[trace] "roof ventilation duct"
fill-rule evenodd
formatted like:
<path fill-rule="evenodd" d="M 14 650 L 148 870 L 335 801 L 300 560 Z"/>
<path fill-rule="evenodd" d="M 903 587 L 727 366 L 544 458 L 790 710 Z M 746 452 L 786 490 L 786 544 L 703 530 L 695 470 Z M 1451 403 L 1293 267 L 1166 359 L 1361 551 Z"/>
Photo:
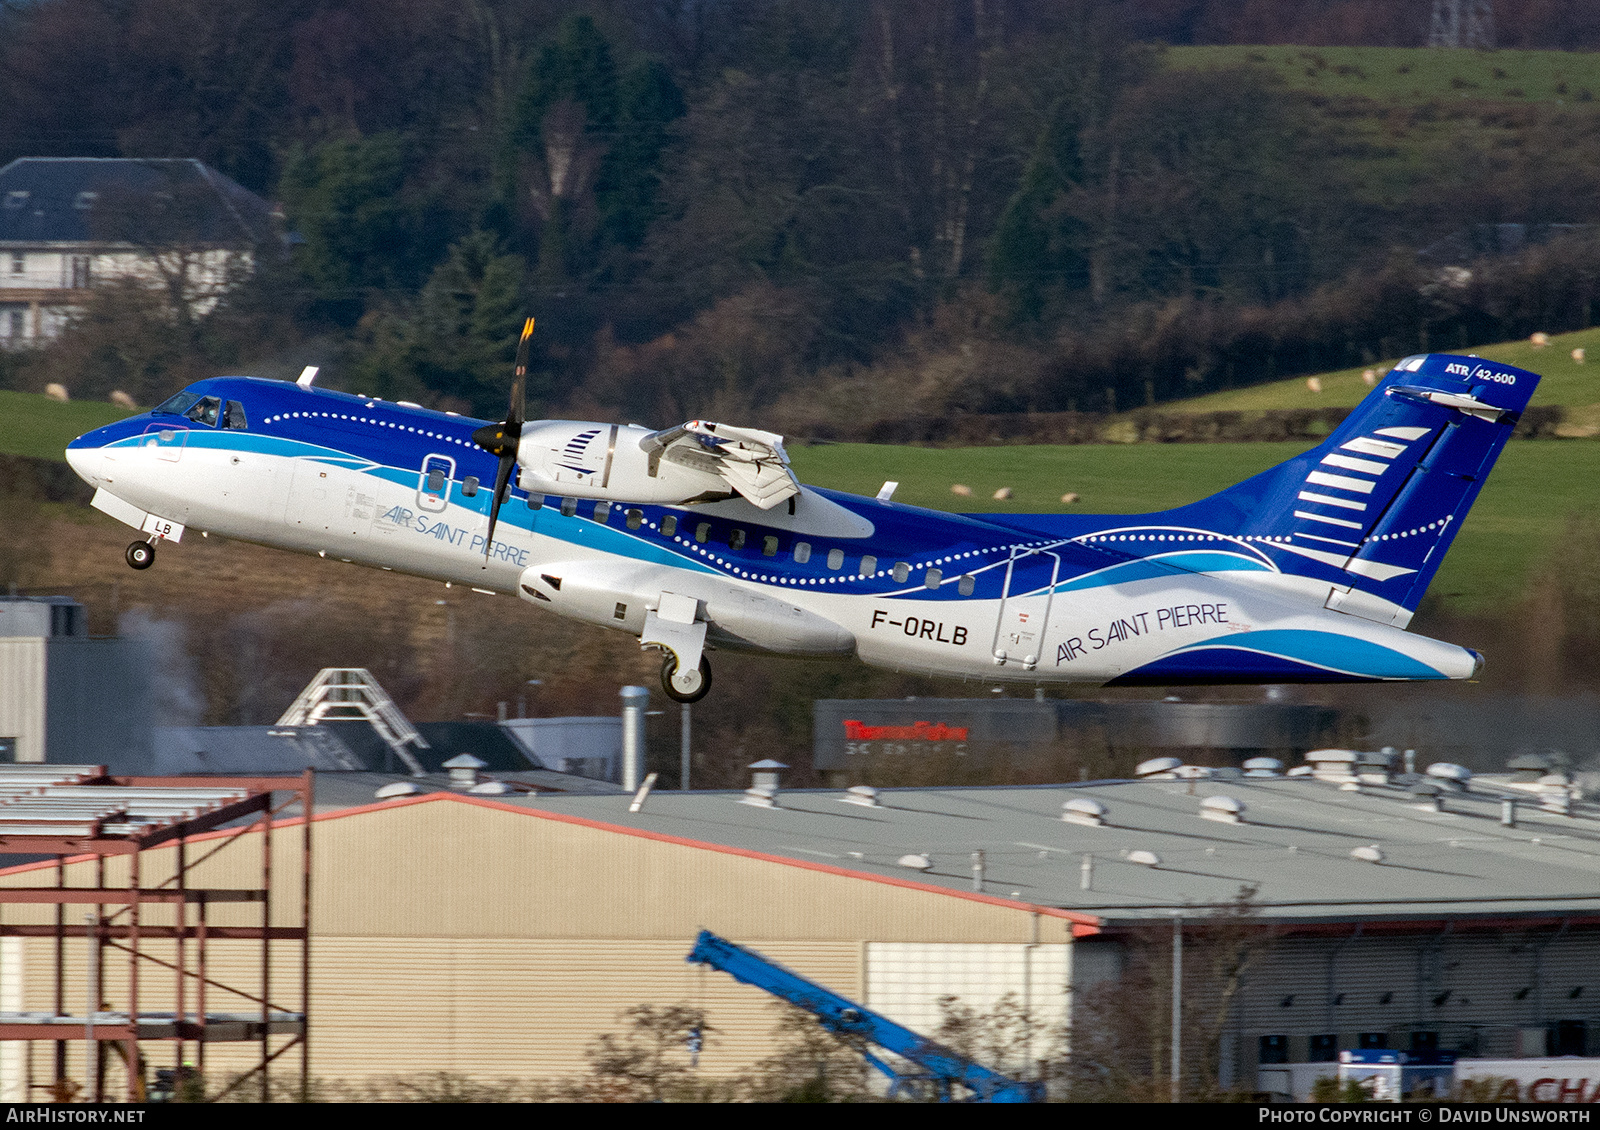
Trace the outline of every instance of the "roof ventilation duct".
<path fill-rule="evenodd" d="M 1381 864 L 1384 860 L 1384 855 L 1378 844 L 1356 847 L 1350 853 L 1350 857 L 1355 860 L 1377 864 Z"/>
<path fill-rule="evenodd" d="M 896 862 L 899 866 L 924 872 L 930 871 L 934 865 L 931 859 L 927 854 L 914 853 L 901 856 Z"/>
<path fill-rule="evenodd" d="M 1544 776 L 1550 773 L 1553 761 L 1545 755 L 1534 753 L 1523 753 L 1507 761 L 1507 769 L 1516 774 L 1515 780 L 1519 783 L 1536 783 Z"/>
<path fill-rule="evenodd" d="M 1160 858 L 1156 853 L 1145 850 L 1130 851 L 1126 856 L 1128 862 L 1151 867 L 1158 867 L 1161 862 Z"/>
<path fill-rule="evenodd" d="M 1274 778 L 1280 776 L 1283 768 L 1283 762 L 1277 758 L 1267 757 L 1255 757 L 1246 760 L 1243 764 L 1244 776 L 1248 778 Z"/>
<path fill-rule="evenodd" d="M 849 788 L 841 799 L 843 803 L 872 808 L 881 807 L 878 797 L 878 790 L 870 786 L 860 785 Z"/>
<path fill-rule="evenodd" d="M 1355 772 L 1359 756 L 1355 751 L 1340 749 L 1322 749 L 1309 752 L 1305 755 L 1305 760 L 1311 766 L 1312 775 L 1321 780 L 1326 780 L 1342 784 L 1358 780 Z"/>
<path fill-rule="evenodd" d="M 1135 776 L 1142 778 L 1170 779 L 1173 771 L 1179 768 L 1182 764 L 1181 759 L 1174 757 L 1158 757 L 1139 763 L 1135 769 Z"/>
<path fill-rule="evenodd" d="M 477 783 L 467 790 L 471 795 L 500 796 L 511 794 L 515 791 L 512 786 L 502 781 L 490 779 Z"/>
<path fill-rule="evenodd" d="M 1409 789 L 1409 795 L 1418 802 L 1415 806 L 1422 811 L 1435 812 L 1445 812 L 1444 795 L 1446 789 L 1435 781 L 1424 780 L 1418 782 Z"/>
<path fill-rule="evenodd" d="M 1472 777 L 1472 772 L 1465 767 L 1454 763 L 1439 762 L 1430 764 L 1425 771 L 1426 776 L 1442 781 L 1451 783 L 1463 791 L 1467 790 Z"/>
<path fill-rule="evenodd" d="M 1214 776 L 1214 771 L 1209 767 L 1185 764 L 1181 764 L 1172 771 L 1172 776 L 1179 779 L 1192 780 L 1207 779 Z"/>
<path fill-rule="evenodd" d="M 752 787 L 758 789 L 768 789 L 775 793 L 779 789 L 781 772 L 789 768 L 787 764 L 769 758 L 758 761 L 747 766 L 752 772 Z"/>
<path fill-rule="evenodd" d="M 1359 752 L 1357 756 L 1355 771 L 1362 783 L 1380 785 L 1388 784 L 1399 760 L 1399 752 L 1392 747 L 1385 747 L 1379 751 Z"/>
<path fill-rule="evenodd" d="M 376 790 L 375 795 L 377 799 L 384 800 L 420 794 L 422 790 L 414 783 L 407 781 L 397 781 L 382 786 Z"/>
<path fill-rule="evenodd" d="M 486 762 L 469 753 L 462 753 L 444 762 L 443 767 L 449 772 L 449 784 L 455 788 L 469 789 L 478 783 L 479 771 L 487 767 Z"/>
<path fill-rule="evenodd" d="M 1564 816 L 1570 816 L 1573 790 L 1569 784 L 1566 775 L 1562 773 L 1552 773 L 1540 778 L 1538 783 L 1540 808 L 1545 811 Z"/>
<path fill-rule="evenodd" d="M 1074 798 L 1064 802 L 1061 819 L 1066 822 L 1090 826 L 1103 826 L 1108 810 L 1104 804 L 1091 798 Z"/>
<path fill-rule="evenodd" d="M 778 808 L 776 789 L 753 787 L 745 790 L 741 798 L 740 803 L 756 807 L 769 808 Z"/>
<path fill-rule="evenodd" d="M 1232 796 L 1218 795 L 1201 800 L 1199 815 L 1205 819 L 1235 824 L 1242 823 L 1245 805 Z"/>

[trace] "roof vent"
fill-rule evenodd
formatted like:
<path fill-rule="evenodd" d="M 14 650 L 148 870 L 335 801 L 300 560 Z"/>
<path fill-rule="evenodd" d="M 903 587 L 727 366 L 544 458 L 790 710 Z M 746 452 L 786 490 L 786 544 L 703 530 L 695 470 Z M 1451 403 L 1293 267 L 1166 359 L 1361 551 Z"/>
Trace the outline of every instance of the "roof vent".
<path fill-rule="evenodd" d="M 881 807 L 878 798 L 878 790 L 870 786 L 860 785 L 849 788 L 841 799 L 842 802 L 864 807 Z"/>
<path fill-rule="evenodd" d="M 1416 807 L 1423 811 L 1444 812 L 1444 787 L 1435 781 L 1423 780 L 1413 785 L 1409 790 L 1410 796 L 1419 802 Z"/>
<path fill-rule="evenodd" d="M 442 767 L 449 771 L 449 782 L 452 787 L 469 788 L 478 782 L 478 771 L 488 766 L 486 762 L 469 753 L 462 753 L 444 762 Z"/>
<path fill-rule="evenodd" d="M 1356 847 L 1350 853 L 1351 859 L 1377 864 L 1381 864 L 1384 860 L 1384 855 L 1378 844 Z"/>
<path fill-rule="evenodd" d="M 928 855 L 913 853 L 901 856 L 896 862 L 899 866 L 924 872 L 931 870 L 934 864 Z"/>
<path fill-rule="evenodd" d="M 1392 747 L 1385 747 L 1379 751 L 1360 752 L 1357 756 L 1355 772 L 1364 783 L 1377 784 L 1387 784 L 1399 758 L 1398 752 Z"/>
<path fill-rule="evenodd" d="M 503 781 L 495 780 L 485 780 L 471 787 L 468 792 L 474 795 L 499 796 L 510 794 L 515 791 L 512 786 Z"/>
<path fill-rule="evenodd" d="M 1533 783 L 1549 772 L 1552 766 L 1552 760 L 1545 755 L 1534 753 L 1524 753 L 1510 759 L 1507 763 L 1507 769 L 1517 774 L 1517 781 Z"/>
<path fill-rule="evenodd" d="M 1285 776 L 1291 778 L 1303 778 L 1312 776 L 1314 773 L 1314 768 L 1309 765 L 1301 765 L 1288 770 Z"/>
<path fill-rule="evenodd" d="M 1246 760 L 1243 764 L 1244 776 L 1251 778 L 1270 778 L 1279 776 L 1283 768 L 1283 762 L 1277 758 L 1267 757 L 1255 757 Z"/>
<path fill-rule="evenodd" d="M 1139 763 L 1135 769 L 1135 775 L 1142 778 L 1171 773 L 1182 765 L 1181 759 L 1174 757 L 1158 757 Z"/>
<path fill-rule="evenodd" d="M 769 758 L 760 760 L 747 766 L 752 772 L 752 786 L 756 789 L 769 789 L 775 793 L 779 787 L 781 771 L 790 767 L 786 764 Z"/>
<path fill-rule="evenodd" d="M 1223 795 L 1217 795 L 1202 800 L 1200 806 L 1200 814 L 1202 818 L 1235 824 L 1243 822 L 1243 814 L 1246 806 L 1235 798 Z"/>
<path fill-rule="evenodd" d="M 1062 821 L 1091 826 L 1103 826 L 1108 810 L 1104 804 L 1091 798 L 1073 798 L 1063 803 Z"/>
<path fill-rule="evenodd" d="M 375 795 L 379 800 L 384 800 L 420 794 L 422 790 L 414 783 L 407 781 L 397 781 L 382 786 L 376 790 Z"/>
<path fill-rule="evenodd" d="M 1551 774 L 1539 780 L 1539 802 L 1542 810 L 1564 816 L 1571 815 L 1572 790 L 1568 785 L 1564 774 Z"/>
<path fill-rule="evenodd" d="M 1472 771 L 1463 766 L 1452 763 L 1439 762 L 1431 764 L 1425 770 L 1426 776 L 1454 783 L 1462 789 L 1466 789 L 1472 777 Z"/>
<path fill-rule="evenodd" d="M 1305 755 L 1305 761 L 1310 765 L 1313 775 L 1320 779 L 1344 782 L 1354 778 L 1359 755 L 1355 751 L 1340 749 L 1322 749 L 1311 751 Z"/>
<path fill-rule="evenodd" d="M 777 793 L 775 789 L 753 787 L 745 790 L 741 798 L 740 803 L 757 807 L 768 808 L 778 808 L 776 797 Z"/>
<path fill-rule="evenodd" d="M 1152 867 L 1158 867 L 1161 862 L 1160 857 L 1153 852 L 1142 850 L 1136 850 L 1128 853 L 1126 857 L 1128 862 Z"/>
<path fill-rule="evenodd" d="M 1212 768 L 1204 766 L 1181 764 L 1172 771 L 1174 777 L 1187 780 L 1206 779 L 1214 776 Z"/>

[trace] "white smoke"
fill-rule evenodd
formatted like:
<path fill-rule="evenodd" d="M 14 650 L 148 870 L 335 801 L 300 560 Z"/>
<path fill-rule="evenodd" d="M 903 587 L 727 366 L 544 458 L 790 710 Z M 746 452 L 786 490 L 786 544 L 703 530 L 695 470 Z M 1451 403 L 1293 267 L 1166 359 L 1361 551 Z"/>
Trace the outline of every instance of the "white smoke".
<path fill-rule="evenodd" d="M 135 609 L 122 615 L 118 621 L 121 636 L 142 641 L 150 653 L 153 723 L 159 727 L 192 726 L 202 724 L 207 701 L 200 687 L 196 666 L 187 649 L 185 627 L 179 622 L 155 618 L 143 609 Z"/>

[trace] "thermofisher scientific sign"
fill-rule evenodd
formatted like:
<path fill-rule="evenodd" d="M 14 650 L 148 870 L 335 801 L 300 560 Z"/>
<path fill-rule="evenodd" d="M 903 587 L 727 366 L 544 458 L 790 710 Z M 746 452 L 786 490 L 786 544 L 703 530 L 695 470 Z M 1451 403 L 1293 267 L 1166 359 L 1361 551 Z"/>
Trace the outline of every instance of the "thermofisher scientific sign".
<path fill-rule="evenodd" d="M 1005 743 L 1016 747 L 1052 743 L 1058 732 L 1058 715 L 1054 704 L 1014 699 L 986 700 L 920 698 L 904 700 L 818 700 L 814 708 L 814 765 L 819 769 L 842 769 L 862 760 L 881 756 L 979 755 L 989 746 Z"/>

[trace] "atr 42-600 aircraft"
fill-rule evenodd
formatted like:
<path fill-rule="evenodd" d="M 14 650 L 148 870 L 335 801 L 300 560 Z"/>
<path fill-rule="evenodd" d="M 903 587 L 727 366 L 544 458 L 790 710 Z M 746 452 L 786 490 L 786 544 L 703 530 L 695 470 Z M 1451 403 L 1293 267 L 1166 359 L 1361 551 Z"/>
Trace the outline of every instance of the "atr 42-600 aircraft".
<path fill-rule="evenodd" d="M 1133 516 L 952 514 L 804 486 L 792 476 L 780 435 L 697 420 L 671 428 L 523 419 L 522 390 L 529 325 L 524 332 L 508 420 L 497 424 L 312 386 L 312 370 L 297 383 L 228 376 L 198 382 L 150 412 L 84 434 L 66 452 L 77 473 L 97 488 L 93 505 L 143 533 L 126 551 L 130 566 L 148 568 L 161 541 L 179 542 L 186 529 L 422 576 L 488 593 L 511 594 L 564 616 L 624 631 L 664 653 L 662 685 L 672 699 L 694 702 L 710 688 L 708 649 L 859 658 L 868 664 L 934 675 L 1031 683 L 1190 684 L 1467 679 L 1482 666 L 1478 653 L 1404 630 L 1538 381 L 1537 375 L 1477 358 L 1432 354 L 1402 360 L 1322 445 L 1213 496 L 1173 510 Z"/>

